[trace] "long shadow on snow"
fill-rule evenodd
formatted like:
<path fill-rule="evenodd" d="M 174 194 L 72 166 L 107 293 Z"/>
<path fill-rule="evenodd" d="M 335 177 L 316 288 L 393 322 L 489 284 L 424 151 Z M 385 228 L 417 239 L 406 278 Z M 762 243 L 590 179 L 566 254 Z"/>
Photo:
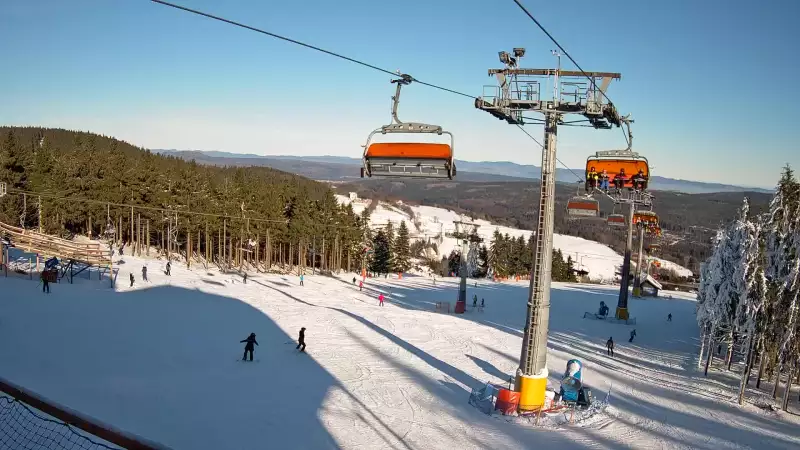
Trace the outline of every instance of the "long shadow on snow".
<path fill-rule="evenodd" d="M 383 353 L 374 345 L 353 333 L 349 333 L 361 346 L 414 379 L 430 393 L 451 406 L 451 411 L 468 424 L 480 419 L 485 426 L 494 427 L 500 433 L 523 433 L 526 437 L 525 442 L 544 443 L 544 439 L 552 439 L 549 443 L 562 448 L 575 448 L 582 447 L 581 443 L 564 437 L 557 433 L 546 433 L 502 421 L 486 420 L 487 416 L 466 406 L 469 393 L 453 383 L 444 382 L 436 383 L 428 376 L 411 367 L 396 362 Z M 308 302 L 272 286 L 262 285 L 304 305 L 338 312 L 355 320 L 417 357 L 436 370 L 468 387 L 476 387 L 484 384 L 465 372 L 437 358 L 359 315 L 339 308 L 317 305 Z M 605 442 L 607 446 L 613 444 L 600 435 L 588 430 L 575 431 L 589 435 L 594 442 Z M 493 442 L 476 437 L 472 439 L 482 448 L 491 448 Z M 448 434 L 451 432 L 440 428 L 439 431 Z M 403 444 L 408 447 L 408 443 L 402 439 Z M 423 449 L 427 443 L 421 443 Z M 352 394 L 351 397 L 360 403 Z"/>
<path fill-rule="evenodd" d="M 293 341 L 268 316 L 238 299 L 172 286 L 163 286 L 127 292 L 83 289 L 74 298 L 51 302 L 73 289 L 63 286 L 45 299 L 28 298 L 14 305 L 19 313 L 13 324 L 21 334 L 36 329 L 36 340 L 13 340 L 13 348 L 8 347 L 9 339 L 0 339 L 0 354 L 18 354 L 17 363 L 4 368 L 4 375 L 50 398 L 121 428 L 178 449 L 263 448 L 280 437 L 282 443 L 276 447 L 298 449 L 339 447 L 320 420 L 318 413 L 329 390 L 339 383 L 312 359 L 292 357 L 293 347 L 282 344 Z M 255 351 L 256 362 L 240 362 L 244 344 L 238 342 L 254 331 L 260 344 Z M 48 342 L 46 353 L 36 346 Z M 51 355 L 70 355 L 62 359 Z"/>

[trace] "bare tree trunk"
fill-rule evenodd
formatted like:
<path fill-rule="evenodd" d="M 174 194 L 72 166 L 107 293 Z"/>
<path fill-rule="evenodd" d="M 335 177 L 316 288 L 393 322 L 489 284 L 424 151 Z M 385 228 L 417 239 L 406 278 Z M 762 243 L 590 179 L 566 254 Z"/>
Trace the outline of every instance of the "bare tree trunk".
<path fill-rule="evenodd" d="M 782 408 L 784 411 L 788 411 L 789 396 L 791 390 L 792 380 L 795 375 L 796 365 L 791 363 L 790 369 L 787 380 L 782 402 Z"/>
<path fill-rule="evenodd" d="M 712 347 L 713 343 L 714 329 L 712 325 L 709 332 L 708 341 L 708 345 L 709 349 L 705 365 L 704 374 L 707 378 L 709 367 L 712 361 L 713 354 Z"/>
<path fill-rule="evenodd" d="M 763 377 L 766 364 L 765 365 L 766 357 L 766 352 L 763 343 L 761 345 L 759 360 L 759 366 L 756 385 L 756 388 L 759 389 Z"/>
<path fill-rule="evenodd" d="M 776 361 L 775 374 L 775 380 L 773 388 L 772 397 L 773 399 L 777 399 L 777 394 L 779 387 L 780 382 L 781 368 L 780 361 L 778 361 L 777 363 Z"/>
<path fill-rule="evenodd" d="M 702 366 L 704 359 L 704 354 L 706 347 L 706 338 L 707 334 L 708 324 L 704 324 L 701 330 L 701 344 L 699 357 L 698 362 L 698 367 Z M 349 253 L 348 255 L 348 268 L 349 266 Z"/>
<path fill-rule="evenodd" d="M 753 356 L 753 344 L 752 333 L 749 333 L 747 341 L 747 346 L 748 350 L 747 355 L 745 361 L 745 366 L 742 373 L 739 390 L 738 401 L 739 405 L 742 405 L 744 401 L 744 394 L 746 386 L 748 382 L 752 356 Z"/>

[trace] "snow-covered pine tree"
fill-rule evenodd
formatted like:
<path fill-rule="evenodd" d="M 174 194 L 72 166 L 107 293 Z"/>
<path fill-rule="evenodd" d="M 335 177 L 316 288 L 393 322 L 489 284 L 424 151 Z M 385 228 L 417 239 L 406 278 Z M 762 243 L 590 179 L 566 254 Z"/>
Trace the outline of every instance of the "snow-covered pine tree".
<path fill-rule="evenodd" d="M 409 231 L 406 225 L 405 221 L 401 221 L 395 241 L 394 250 L 393 267 L 393 271 L 402 273 L 408 271 L 411 266 L 410 260 L 411 256 Z"/>
<path fill-rule="evenodd" d="M 765 275 L 768 281 L 768 289 L 771 315 L 766 334 L 774 363 L 775 381 L 773 392 L 773 398 L 777 395 L 782 370 L 793 346 L 797 324 L 798 296 L 799 287 L 797 277 L 798 269 L 797 235 L 800 230 L 798 223 L 798 210 L 800 206 L 800 187 L 791 168 L 785 167 L 769 209 L 765 226 L 767 235 L 766 240 L 766 258 Z"/>

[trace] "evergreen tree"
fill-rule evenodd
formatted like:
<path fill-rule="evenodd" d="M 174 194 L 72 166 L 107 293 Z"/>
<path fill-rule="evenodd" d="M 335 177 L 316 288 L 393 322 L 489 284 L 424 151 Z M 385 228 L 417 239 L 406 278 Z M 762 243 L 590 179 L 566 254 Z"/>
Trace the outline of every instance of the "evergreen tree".
<path fill-rule="evenodd" d="M 487 275 L 489 267 L 489 251 L 485 245 L 481 245 L 478 251 L 477 262 L 476 269 L 473 275 L 475 277 L 484 277 Z"/>
<path fill-rule="evenodd" d="M 370 264 L 370 271 L 377 274 L 384 274 L 389 273 L 391 269 L 390 262 L 389 244 L 388 239 L 384 230 L 379 230 L 375 235 L 373 239 L 373 252 Z"/>
<path fill-rule="evenodd" d="M 411 256 L 409 231 L 404 221 L 401 221 L 393 250 L 393 259 L 394 271 L 399 272 L 405 272 L 409 270 L 411 266 L 410 259 Z"/>
<path fill-rule="evenodd" d="M 458 276 L 459 274 L 461 255 L 460 251 L 456 249 L 453 249 L 450 254 L 448 258 L 447 265 L 448 273 L 453 273 Z"/>

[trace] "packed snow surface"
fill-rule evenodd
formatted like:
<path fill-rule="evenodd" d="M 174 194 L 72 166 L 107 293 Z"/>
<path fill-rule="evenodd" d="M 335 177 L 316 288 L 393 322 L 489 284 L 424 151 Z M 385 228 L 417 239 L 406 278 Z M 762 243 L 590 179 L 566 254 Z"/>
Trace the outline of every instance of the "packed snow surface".
<path fill-rule="evenodd" d="M 436 243 L 438 247 L 438 257 L 446 256 L 459 245 L 456 239 L 447 237 L 447 233 L 456 230 L 456 221 L 473 222 L 479 224 L 478 232 L 488 247 L 495 230 L 513 237 L 523 236 L 527 240 L 533 232 L 494 224 L 485 220 L 472 220 L 455 212 L 438 207 L 407 205 L 403 207 L 385 202 L 379 202 L 370 218 L 371 226 L 376 227 L 384 225 L 390 221 L 397 227 L 402 220 L 406 222 L 413 238 L 427 240 Z M 616 268 L 622 265 L 623 257 L 606 245 L 574 236 L 554 234 L 554 248 L 561 250 L 565 258 L 571 256 L 576 267 L 586 270 L 592 280 L 610 282 L 616 278 Z M 372 200 L 360 199 L 353 201 L 347 196 L 337 195 L 338 202 L 345 204 L 352 204 L 354 211 L 360 213 L 369 206 Z M 674 268 L 681 276 L 691 276 L 691 271 L 671 262 L 662 260 L 662 267 Z M 414 215 L 407 213 L 408 208 Z"/>
<path fill-rule="evenodd" d="M 307 274 L 301 287 L 297 275 L 251 274 L 245 285 L 239 275 L 173 263 L 172 276 L 164 275 L 164 261 L 123 256 L 115 290 L 95 272 L 84 272 L 73 283 L 54 284 L 49 296 L 24 276 L 0 277 L 0 376 L 62 404 L 124 430 L 177 449 L 371 449 L 670 448 L 728 449 L 733 448 L 800 448 L 800 431 L 797 416 L 764 412 L 749 403 L 740 408 L 732 402 L 736 376 L 715 372 L 705 380 L 697 368 L 698 342 L 694 299 L 686 294 L 669 298 L 630 301 L 630 309 L 638 321 L 635 328 L 582 318 L 584 311 L 596 311 L 601 300 L 614 305 L 617 293 L 610 286 L 553 284 L 548 359 L 551 386 L 556 386 L 568 359 L 579 358 L 584 362 L 584 379 L 600 400 L 611 390 L 610 407 L 578 424 L 543 429 L 518 418 L 484 414 L 468 404 L 469 391 L 488 382 L 505 383 L 517 368 L 526 308 L 527 284 L 470 281 L 468 296 L 486 300 L 486 308 L 457 315 L 434 312 L 436 301 L 455 303 L 457 280 L 419 277 L 367 279 L 362 292 L 352 282 L 353 274 L 331 277 Z M 254 362 L 242 362 L 243 340 L 253 331 L 258 336 Z M 299 328 L 306 327 L 307 355 L 294 350 Z M 615 358 L 606 357 L 605 342 L 612 335 L 617 343 Z M 141 280 L 141 266 L 148 265 L 149 283 Z M 629 344 L 627 338 L 632 328 L 639 330 L 635 341 Z M 378 307 L 377 294 L 386 294 L 386 306 Z M 135 274 L 135 285 L 129 288 L 129 273 Z"/>

